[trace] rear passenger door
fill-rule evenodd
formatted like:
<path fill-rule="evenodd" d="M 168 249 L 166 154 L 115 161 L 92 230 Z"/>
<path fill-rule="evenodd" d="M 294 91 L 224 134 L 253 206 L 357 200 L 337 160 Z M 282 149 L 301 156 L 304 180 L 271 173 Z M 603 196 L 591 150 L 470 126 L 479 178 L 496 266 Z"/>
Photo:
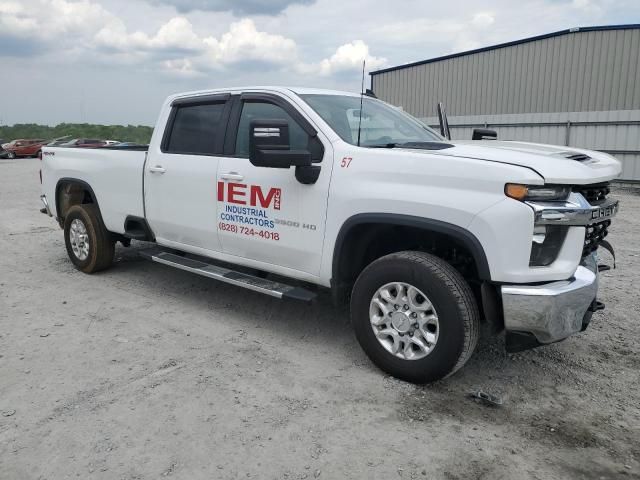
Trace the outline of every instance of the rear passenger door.
<path fill-rule="evenodd" d="M 174 100 L 161 144 L 155 151 L 149 151 L 144 174 L 146 218 L 159 244 L 180 248 L 186 245 L 206 256 L 208 251 L 221 252 L 221 246 L 218 236 L 216 216 L 216 188 L 217 172 L 224 141 L 231 97 L 227 94 L 202 96 Z"/>

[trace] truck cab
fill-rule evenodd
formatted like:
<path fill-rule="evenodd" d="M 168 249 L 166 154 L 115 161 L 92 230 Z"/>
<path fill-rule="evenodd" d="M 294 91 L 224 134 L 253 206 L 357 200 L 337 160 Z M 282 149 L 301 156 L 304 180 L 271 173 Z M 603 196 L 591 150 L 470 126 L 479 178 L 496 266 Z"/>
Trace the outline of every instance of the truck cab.
<path fill-rule="evenodd" d="M 81 149 L 43 148 L 43 210 L 57 219 L 63 229 L 70 260 L 87 274 L 110 265 L 115 241 L 127 246 L 132 239 L 155 243 L 152 260 L 274 296 L 309 301 L 318 289 L 330 289 L 335 302 L 349 304 L 355 335 L 370 358 L 382 369 L 408 381 L 425 382 L 449 376 L 463 365 L 475 349 L 480 321 L 489 323 L 496 332 L 505 331 L 507 349 L 514 351 L 559 341 L 586 328 L 593 312 L 602 306 L 597 302 L 598 262 L 596 254 L 617 211 L 617 201 L 609 196 L 609 182 L 620 174 L 620 163 L 605 153 L 556 146 L 494 141 L 457 142 L 448 140 L 403 111 L 369 96 L 317 89 L 273 87 L 253 87 L 177 94 L 166 99 L 148 147 Z"/>

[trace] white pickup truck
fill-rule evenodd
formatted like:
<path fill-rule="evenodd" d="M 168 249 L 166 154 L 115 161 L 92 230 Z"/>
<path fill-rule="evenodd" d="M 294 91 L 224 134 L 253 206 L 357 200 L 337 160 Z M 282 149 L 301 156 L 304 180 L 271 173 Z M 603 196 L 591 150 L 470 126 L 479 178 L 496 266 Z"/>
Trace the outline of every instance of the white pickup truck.
<path fill-rule="evenodd" d="M 370 96 L 314 89 L 257 87 L 184 93 L 169 97 L 164 104 L 148 148 L 42 148 L 42 208 L 62 226 L 69 258 L 80 271 L 90 273 L 106 268 L 113 260 L 115 242 L 128 246 L 132 239 L 156 243 L 142 254 L 157 262 L 277 297 L 312 301 L 319 288 L 330 289 L 336 302 L 350 302 L 351 320 L 359 343 L 373 362 L 386 372 L 412 382 L 428 382 L 443 378 L 463 366 L 476 346 L 480 322 L 486 322 L 497 332 L 506 331 L 506 349 L 516 351 L 562 340 L 586 328 L 593 312 L 603 306 L 597 300 L 598 268 L 596 251 L 603 241 L 619 203 L 608 196 L 608 183 L 622 171 L 619 162 L 605 153 L 558 146 L 492 140 L 451 142 L 404 112 Z"/>

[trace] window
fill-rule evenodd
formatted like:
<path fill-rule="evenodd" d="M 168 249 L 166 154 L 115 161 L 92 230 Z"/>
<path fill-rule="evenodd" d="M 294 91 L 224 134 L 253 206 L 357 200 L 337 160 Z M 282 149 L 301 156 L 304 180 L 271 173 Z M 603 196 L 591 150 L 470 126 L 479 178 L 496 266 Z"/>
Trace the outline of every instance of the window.
<path fill-rule="evenodd" d="M 394 143 L 419 142 L 441 142 L 445 139 L 413 117 L 381 101 L 367 97 L 362 98 L 362 115 L 360 115 L 360 106 L 361 98 L 357 96 L 306 94 L 301 96 L 329 125 L 344 141 L 356 146 L 358 140 L 358 130 L 360 125 L 360 145 L 364 147 L 377 146 Z"/>
<path fill-rule="evenodd" d="M 224 134 L 220 124 L 225 106 L 224 102 L 201 105 L 188 105 L 176 107 L 175 114 L 170 134 L 166 144 L 166 153 L 172 153 L 213 155 L 217 153 L 216 148 L 219 135 Z"/>
<path fill-rule="evenodd" d="M 290 150 L 304 150 L 309 148 L 309 136 L 298 123 L 294 121 L 288 113 L 282 108 L 272 103 L 260 102 L 245 102 L 243 106 L 238 128 L 235 152 L 236 156 L 249 158 L 249 128 L 250 122 L 257 119 L 264 120 L 285 120 L 289 123 Z"/>

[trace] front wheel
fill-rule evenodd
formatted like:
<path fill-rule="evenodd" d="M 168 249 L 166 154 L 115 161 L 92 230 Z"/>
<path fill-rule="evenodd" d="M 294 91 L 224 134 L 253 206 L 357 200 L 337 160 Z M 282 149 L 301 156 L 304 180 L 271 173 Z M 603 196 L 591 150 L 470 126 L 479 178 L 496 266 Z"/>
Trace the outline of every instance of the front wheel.
<path fill-rule="evenodd" d="M 7 158 L 11 159 L 15 159 L 16 157 L 16 156 L 15 152 L 11 151 L 10 150 L 7 154 Z"/>
<path fill-rule="evenodd" d="M 379 368 L 398 378 L 416 383 L 425 383 L 438 380 L 452 374 L 464 365 L 474 351 L 478 340 L 479 314 L 477 305 L 471 289 L 460 273 L 442 259 L 427 253 L 415 251 L 406 251 L 388 255 L 373 262 L 361 273 L 353 288 L 351 303 L 351 317 L 357 339 L 367 355 Z"/>
<path fill-rule="evenodd" d="M 64 223 L 64 233 L 66 248 L 70 259 L 76 268 L 86 273 L 93 273 L 108 268 L 113 260 L 115 248 L 115 242 L 103 224 L 98 208 L 93 204 L 73 205 L 67 212 Z"/>

